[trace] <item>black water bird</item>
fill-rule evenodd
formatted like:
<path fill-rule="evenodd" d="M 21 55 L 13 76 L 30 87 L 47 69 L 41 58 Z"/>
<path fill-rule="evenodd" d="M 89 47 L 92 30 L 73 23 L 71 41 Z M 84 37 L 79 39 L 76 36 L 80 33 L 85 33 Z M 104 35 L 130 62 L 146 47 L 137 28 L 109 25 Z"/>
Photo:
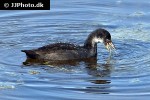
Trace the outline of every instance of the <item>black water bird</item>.
<path fill-rule="evenodd" d="M 111 49 L 115 49 L 115 47 L 112 42 L 111 40 L 111 36 L 109 32 L 107 30 L 99 28 L 90 33 L 85 41 L 83 46 L 75 45 L 76 44 L 64 43 L 60 43 L 50 44 L 36 49 L 28 50 L 22 50 L 20 51 L 25 52 L 28 59 L 33 59 L 44 60 L 55 61 L 59 61 L 76 60 L 81 60 L 89 58 L 96 58 L 97 56 L 97 43 L 99 43 L 99 42 L 104 44 L 106 48 L 110 51 Z"/>

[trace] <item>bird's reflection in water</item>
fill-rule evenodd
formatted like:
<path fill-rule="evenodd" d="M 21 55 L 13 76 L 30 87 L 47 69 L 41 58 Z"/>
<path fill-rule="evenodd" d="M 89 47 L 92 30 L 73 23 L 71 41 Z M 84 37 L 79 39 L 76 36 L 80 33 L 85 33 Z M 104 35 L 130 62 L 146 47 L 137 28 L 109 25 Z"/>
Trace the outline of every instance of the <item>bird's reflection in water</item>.
<path fill-rule="evenodd" d="M 58 60 L 59 61 L 55 61 L 43 60 L 33 59 L 27 58 L 25 62 L 23 62 L 23 65 L 29 66 L 32 65 L 51 65 L 57 67 L 64 66 L 62 65 L 66 66 L 64 65 L 76 66 L 80 64 L 80 62 L 91 63 L 96 63 L 97 59 L 98 58 L 93 57 L 95 58 L 82 59 L 78 60 L 70 60 L 64 61 L 66 60 L 62 61 Z"/>
<path fill-rule="evenodd" d="M 111 88 L 110 83 L 111 83 L 110 76 L 112 67 L 110 63 L 110 59 L 109 58 L 106 62 L 106 64 L 98 64 L 97 62 L 93 63 L 86 63 L 87 67 L 86 68 L 88 74 L 94 77 L 93 78 L 92 80 L 89 80 L 89 82 L 96 84 L 91 86 L 86 87 L 86 93 L 94 93 L 105 94 L 109 94 L 110 92 L 110 86 Z"/>
<path fill-rule="evenodd" d="M 111 80 L 109 80 L 109 79 L 111 72 L 112 67 L 110 63 L 109 64 L 110 60 L 109 58 L 106 62 L 106 64 L 98 64 L 97 62 L 97 58 L 89 58 L 91 59 L 86 59 L 82 60 L 85 64 L 85 69 L 88 75 L 92 76 L 93 78 L 94 79 L 90 79 L 92 78 L 84 80 L 87 82 L 87 81 L 91 83 L 92 84 L 94 85 L 87 86 L 83 89 L 80 89 L 78 90 L 84 92 L 89 93 L 93 93 L 108 94 L 109 92 Z M 58 68 L 61 67 L 65 66 L 65 69 L 67 65 L 68 67 L 67 66 L 67 70 L 69 66 L 72 66 L 77 67 L 80 63 L 82 61 L 77 60 L 75 61 L 76 60 L 65 61 L 61 62 L 63 61 L 42 61 L 30 59 L 26 59 L 26 61 L 22 63 L 25 65 L 32 65 L 36 64 L 41 65 L 41 64 L 53 66 L 58 67 Z"/>

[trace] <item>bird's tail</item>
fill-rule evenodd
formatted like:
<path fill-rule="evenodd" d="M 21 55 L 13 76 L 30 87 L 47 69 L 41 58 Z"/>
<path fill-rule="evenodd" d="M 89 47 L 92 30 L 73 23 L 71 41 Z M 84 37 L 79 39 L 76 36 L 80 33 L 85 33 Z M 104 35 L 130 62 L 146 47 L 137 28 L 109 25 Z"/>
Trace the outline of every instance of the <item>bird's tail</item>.
<path fill-rule="evenodd" d="M 38 58 L 38 54 L 36 54 L 36 52 L 32 50 L 22 50 L 20 51 L 25 52 L 27 57 L 33 59 L 37 59 Z"/>

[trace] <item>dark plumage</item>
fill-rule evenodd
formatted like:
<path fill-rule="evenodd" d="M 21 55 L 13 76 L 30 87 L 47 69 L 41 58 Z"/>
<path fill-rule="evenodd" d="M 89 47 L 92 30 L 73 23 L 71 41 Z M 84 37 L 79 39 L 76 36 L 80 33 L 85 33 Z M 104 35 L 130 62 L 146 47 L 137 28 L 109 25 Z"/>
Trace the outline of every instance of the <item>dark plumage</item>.
<path fill-rule="evenodd" d="M 59 60 L 63 61 L 64 60 L 80 60 L 93 57 L 97 57 L 97 43 L 99 42 L 104 43 L 104 44 L 109 51 L 112 48 L 114 48 L 114 46 L 111 41 L 111 36 L 109 32 L 107 30 L 103 29 L 98 29 L 89 34 L 89 35 L 85 42 L 83 46 L 76 45 L 67 43 L 59 43 L 51 44 L 41 47 L 37 49 L 29 50 L 22 50 L 22 52 L 25 52 L 27 56 L 27 58 L 33 59 L 44 60 L 58 61 Z"/>

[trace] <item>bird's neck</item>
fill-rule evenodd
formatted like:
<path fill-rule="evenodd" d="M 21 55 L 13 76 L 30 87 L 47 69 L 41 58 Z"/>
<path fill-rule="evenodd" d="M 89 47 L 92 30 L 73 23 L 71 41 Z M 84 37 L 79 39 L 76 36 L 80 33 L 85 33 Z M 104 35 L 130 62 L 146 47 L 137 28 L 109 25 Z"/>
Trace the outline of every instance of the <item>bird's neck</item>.
<path fill-rule="evenodd" d="M 92 49 L 96 47 L 94 46 L 97 46 L 96 37 L 95 35 L 91 33 L 91 35 L 90 33 L 86 40 L 84 44 L 84 47 L 88 49 Z"/>
<path fill-rule="evenodd" d="M 84 44 L 84 48 L 88 49 L 91 53 L 92 54 L 94 55 L 92 56 L 96 56 L 97 54 L 97 43 L 95 39 L 96 39 L 95 35 L 94 37 L 93 34 L 90 34 L 86 40 Z"/>

